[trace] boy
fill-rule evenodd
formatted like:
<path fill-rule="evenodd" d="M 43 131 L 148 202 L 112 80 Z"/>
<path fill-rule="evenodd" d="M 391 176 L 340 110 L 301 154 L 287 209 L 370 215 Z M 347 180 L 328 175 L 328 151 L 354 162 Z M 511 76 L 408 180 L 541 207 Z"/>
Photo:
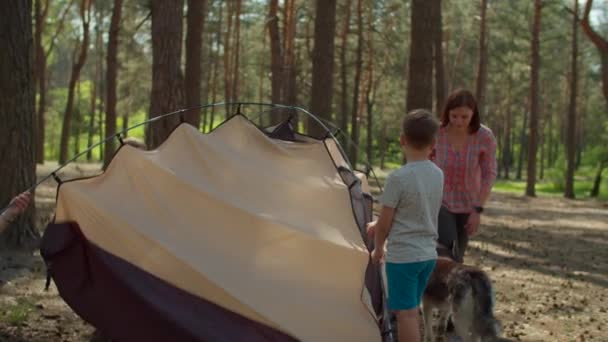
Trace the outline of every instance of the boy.
<path fill-rule="evenodd" d="M 400 139 L 402 150 L 407 160 L 407 164 L 390 174 L 387 179 L 384 191 L 379 200 L 383 206 L 378 220 L 368 224 L 368 233 L 375 235 L 375 247 L 371 255 L 373 261 L 378 262 L 384 258 L 384 246 L 387 239 L 386 266 L 389 310 L 397 311 L 399 342 L 420 341 L 418 308 L 430 275 L 434 269 L 436 257 L 437 222 L 443 194 L 443 172 L 429 159 L 440 124 L 428 111 L 419 109 L 408 113 L 404 119 Z"/>

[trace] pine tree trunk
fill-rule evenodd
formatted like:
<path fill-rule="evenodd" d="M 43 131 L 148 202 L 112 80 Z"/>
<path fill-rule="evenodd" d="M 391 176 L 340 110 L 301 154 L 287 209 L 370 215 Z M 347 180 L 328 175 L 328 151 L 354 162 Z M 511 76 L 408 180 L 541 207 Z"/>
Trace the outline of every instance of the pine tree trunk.
<path fill-rule="evenodd" d="M 311 94 L 311 112 L 323 119 L 331 120 L 332 111 L 333 83 L 334 57 L 334 40 L 336 21 L 335 22 L 336 10 L 336 0 L 316 0 L 316 12 L 314 36 L 314 41 Z M 314 136 L 320 137 L 326 134 L 322 127 L 315 123 L 309 126 L 309 132 Z"/>
<path fill-rule="evenodd" d="M 357 45 L 355 67 L 355 75 L 353 85 L 353 94 L 351 110 L 351 140 L 349 156 L 350 162 L 355 169 L 358 161 L 358 153 L 357 146 L 359 143 L 359 134 L 360 130 L 359 119 L 359 94 L 361 86 L 362 61 L 363 45 L 363 31 L 362 0 L 357 0 Z"/>
<path fill-rule="evenodd" d="M 487 30 L 486 26 L 487 0 L 481 0 L 481 13 L 480 28 L 479 51 L 476 86 L 476 96 L 478 105 L 478 109 L 481 115 L 485 115 L 485 100 L 487 77 L 488 50 L 487 43 Z"/>
<path fill-rule="evenodd" d="M 379 79 L 375 79 L 374 66 L 373 23 L 374 19 L 373 15 L 373 11 L 368 11 L 367 40 L 367 54 L 368 58 L 367 71 L 366 94 L 365 94 L 367 113 L 367 121 L 366 119 L 367 128 L 366 137 L 367 135 L 366 161 L 370 167 L 373 163 L 373 118 L 374 120 L 373 112 L 376 100 L 376 95 L 379 84 Z"/>
<path fill-rule="evenodd" d="M 235 22 L 235 40 L 233 54 L 233 58 L 231 70 L 231 90 L 230 94 L 231 98 L 230 101 L 235 102 L 239 100 L 239 78 L 240 56 L 240 51 L 241 47 L 240 40 L 240 20 L 242 4 L 242 0 L 236 0 Z"/>
<path fill-rule="evenodd" d="M 114 4 L 111 21 L 106 59 L 106 112 L 105 123 L 107 136 L 111 136 L 116 134 L 116 124 L 117 116 L 116 112 L 117 98 L 117 82 L 118 60 L 118 43 L 120 27 L 120 23 L 122 14 L 122 0 L 114 0 Z M 108 165 L 114 154 L 116 139 L 109 139 L 105 145 L 104 168 Z"/>
<path fill-rule="evenodd" d="M 230 102 L 232 97 L 231 95 L 232 83 L 232 68 L 231 64 L 232 60 L 232 48 L 231 44 L 233 11 L 233 7 L 234 5 L 233 1 L 227 1 L 227 20 L 226 24 L 227 28 L 225 35 L 224 42 L 224 52 L 223 56 L 224 70 L 224 97 L 226 102 Z M 225 118 L 228 118 L 232 113 L 231 106 L 228 104 L 225 108 Z"/>
<path fill-rule="evenodd" d="M 443 48 L 443 31 L 442 8 L 442 0 L 433 0 L 434 2 L 433 6 L 434 14 L 433 16 L 435 20 L 433 42 L 435 76 L 435 90 L 436 102 L 435 113 L 440 113 L 443 109 L 447 91 L 446 89 L 445 72 Z"/>
<path fill-rule="evenodd" d="M 276 104 L 281 103 L 282 95 L 282 62 L 283 58 L 281 48 L 278 11 L 278 0 L 270 0 L 269 7 L 268 29 L 270 42 L 271 64 L 271 101 Z M 274 110 L 271 114 L 271 126 L 280 122 L 280 113 Z"/>
<path fill-rule="evenodd" d="M 202 61 L 202 48 L 203 44 L 202 40 L 205 21 L 205 16 L 206 0 L 188 0 L 186 48 L 185 85 L 186 108 L 191 108 L 198 107 L 201 105 Z M 185 120 L 197 128 L 200 126 L 200 109 L 189 110 L 185 115 Z"/>
<path fill-rule="evenodd" d="M 212 93 L 212 102 L 216 104 L 217 98 L 217 92 L 219 72 L 219 65 L 218 58 L 213 58 L 213 68 Z M 220 2 L 219 8 L 219 12 L 218 29 L 216 35 L 216 46 L 222 46 L 222 31 L 223 9 L 223 2 Z M 210 132 L 213 128 L 214 124 L 216 107 L 214 105 L 211 109 L 210 120 L 208 129 Z M 219 50 L 218 55 L 219 57 Z"/>
<path fill-rule="evenodd" d="M 528 117 L 528 111 L 524 109 L 524 116 L 523 120 L 522 129 L 520 133 L 520 147 L 516 177 L 517 181 L 522 179 L 522 174 L 524 159 L 524 155 L 526 154 L 528 147 L 528 135 L 527 137 L 526 132 Z"/>
<path fill-rule="evenodd" d="M 183 91 L 184 85 L 181 67 L 182 38 L 183 34 L 183 0 L 166 1 L 162 0 L 152 0 L 152 40 L 153 60 L 151 100 L 149 118 L 154 118 L 177 110 L 183 107 L 184 98 Z M 179 118 L 175 115 L 166 117 L 154 123 L 149 124 L 146 136 L 146 144 L 148 148 L 154 149 L 161 145 L 179 123 Z"/>
<path fill-rule="evenodd" d="M 512 97 L 512 85 L 513 81 L 510 67 L 508 71 L 507 92 L 507 101 L 505 111 L 505 130 L 504 135 L 503 158 L 503 166 L 505 177 L 505 179 L 509 180 L 509 175 L 510 167 L 512 163 L 511 146 L 511 142 L 512 110 L 511 105 Z"/>
<path fill-rule="evenodd" d="M 578 17 L 578 0 L 574 0 L 574 12 L 575 14 L 572 19 L 572 33 L 571 62 L 570 85 L 570 99 L 567 122 L 566 153 L 566 159 L 567 161 L 564 197 L 572 199 L 575 198 L 574 187 L 575 154 L 576 152 L 576 114 L 577 98 L 578 76 L 577 64 L 578 52 L 578 27 L 577 23 Z"/>
<path fill-rule="evenodd" d="M 592 189 L 589 196 L 595 198 L 599 196 L 600 191 L 600 187 L 602 179 L 602 175 L 603 171 L 608 164 L 608 160 L 606 160 L 598 162 L 598 165 Z"/>
<path fill-rule="evenodd" d="M 534 0 L 534 18 L 533 23 L 531 44 L 532 48 L 531 69 L 530 104 L 530 122 L 529 129 L 528 152 L 527 178 L 526 193 L 527 196 L 535 196 L 537 150 L 539 111 L 539 80 L 540 58 L 540 42 L 539 38 L 541 15 L 541 0 Z"/>
<path fill-rule="evenodd" d="M 432 79 L 433 69 L 433 41 L 432 37 L 433 27 L 433 4 L 427 0 L 412 0 L 411 5 L 411 23 L 410 54 L 409 58 L 406 108 L 408 112 L 414 109 L 422 108 L 431 110 L 433 101 Z"/>
<path fill-rule="evenodd" d="M 283 37 L 284 47 L 284 79 L 285 85 L 283 86 L 284 92 L 283 97 L 283 103 L 287 105 L 296 105 L 297 100 L 296 79 L 295 48 L 296 24 L 295 0 L 286 0 L 284 14 L 285 12 L 284 33 Z"/>
<path fill-rule="evenodd" d="M 350 31 L 351 1 L 352 0 L 345 0 L 345 17 L 340 38 L 341 42 L 340 51 L 340 84 L 341 88 L 340 97 L 340 111 L 339 115 L 340 119 L 340 129 L 343 133 L 343 137 L 347 137 L 348 131 L 348 79 L 347 81 L 348 73 L 348 67 L 346 59 L 348 43 L 348 35 Z M 342 142 L 343 146 L 347 146 L 348 142 L 348 139 L 344 138 Z"/>
<path fill-rule="evenodd" d="M 4 208 L 14 196 L 33 185 L 36 181 L 35 168 L 35 128 L 34 123 L 35 105 L 34 58 L 34 41 L 32 29 L 32 2 L 20 0 L 7 0 L 0 7 L 0 59 L 0 115 L 0 134 L 3 138 L 0 143 L 0 207 Z M 3 242 L 7 245 L 13 247 L 32 248 L 40 236 L 34 225 L 35 205 L 30 205 L 27 211 L 2 234 Z"/>
<path fill-rule="evenodd" d="M 42 36 L 46 26 L 46 21 L 48 14 L 50 0 L 44 1 L 44 7 L 42 7 L 43 0 L 35 0 L 35 34 L 34 38 L 35 46 L 35 83 L 38 88 L 38 93 L 39 99 L 37 111 L 34 122 L 36 131 L 35 142 L 35 150 L 36 162 L 40 164 L 44 163 L 44 132 L 45 128 L 44 121 L 44 112 L 46 105 L 46 55 L 42 43 Z"/>
<path fill-rule="evenodd" d="M 100 84 L 102 56 L 103 43 L 100 24 L 102 15 L 101 11 L 97 10 L 96 24 L 95 29 L 95 47 L 96 51 L 94 71 L 90 96 L 91 103 L 90 112 L 88 118 L 89 122 L 88 131 L 87 148 L 93 145 L 93 139 L 95 132 L 95 122 L 97 106 L 97 99 L 98 85 Z M 89 150 L 86 157 L 88 162 L 91 162 L 93 157 L 92 150 Z"/>
<path fill-rule="evenodd" d="M 80 8 L 80 17 L 82 22 L 83 32 L 84 35 L 79 47 L 79 53 L 75 62 L 72 66 L 70 79 L 68 87 L 68 97 L 64 114 L 61 135 L 59 162 L 61 164 L 65 163 L 67 160 L 69 138 L 71 131 L 73 111 L 74 101 L 74 89 L 79 79 L 81 71 L 87 58 L 90 37 L 89 26 L 91 14 L 91 2 L 88 0 L 82 0 Z"/>

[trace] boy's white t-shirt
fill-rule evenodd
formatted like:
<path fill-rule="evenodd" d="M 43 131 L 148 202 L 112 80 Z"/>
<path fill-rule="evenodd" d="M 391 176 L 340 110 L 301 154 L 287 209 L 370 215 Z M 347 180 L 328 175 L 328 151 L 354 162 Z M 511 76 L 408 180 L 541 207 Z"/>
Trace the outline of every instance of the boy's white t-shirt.
<path fill-rule="evenodd" d="M 383 193 L 379 199 L 380 203 L 388 207 L 396 209 L 393 223 L 388 237 L 387 252 L 385 257 L 387 262 L 396 263 L 407 263 L 433 260 L 437 258 L 436 247 L 438 216 L 442 201 L 444 177 L 442 170 L 429 160 L 410 162 L 390 174 L 387 178 Z"/>

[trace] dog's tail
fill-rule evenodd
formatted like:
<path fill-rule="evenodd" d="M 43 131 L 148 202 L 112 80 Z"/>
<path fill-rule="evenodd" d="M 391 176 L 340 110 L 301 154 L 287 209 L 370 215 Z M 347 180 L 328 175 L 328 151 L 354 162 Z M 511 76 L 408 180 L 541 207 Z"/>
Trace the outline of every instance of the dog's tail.
<path fill-rule="evenodd" d="M 469 291 L 471 295 L 473 302 L 475 318 L 474 323 L 476 332 L 481 336 L 494 337 L 500 336 L 500 322 L 494 317 L 494 308 L 495 300 L 493 287 L 491 281 L 485 272 L 476 268 L 464 266 L 455 271 L 448 283 L 453 300 L 460 302 Z"/>

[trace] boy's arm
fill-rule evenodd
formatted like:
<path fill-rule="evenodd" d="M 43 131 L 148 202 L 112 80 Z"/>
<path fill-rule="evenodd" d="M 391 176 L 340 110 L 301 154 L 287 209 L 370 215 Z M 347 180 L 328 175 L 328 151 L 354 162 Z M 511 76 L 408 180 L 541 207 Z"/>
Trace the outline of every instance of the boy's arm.
<path fill-rule="evenodd" d="M 383 259 L 384 253 L 384 245 L 387 237 L 391 229 L 395 213 L 395 208 L 383 206 L 381 210 L 380 215 L 377 221 L 370 227 L 374 234 L 374 249 L 372 252 L 372 261 L 378 262 Z"/>

